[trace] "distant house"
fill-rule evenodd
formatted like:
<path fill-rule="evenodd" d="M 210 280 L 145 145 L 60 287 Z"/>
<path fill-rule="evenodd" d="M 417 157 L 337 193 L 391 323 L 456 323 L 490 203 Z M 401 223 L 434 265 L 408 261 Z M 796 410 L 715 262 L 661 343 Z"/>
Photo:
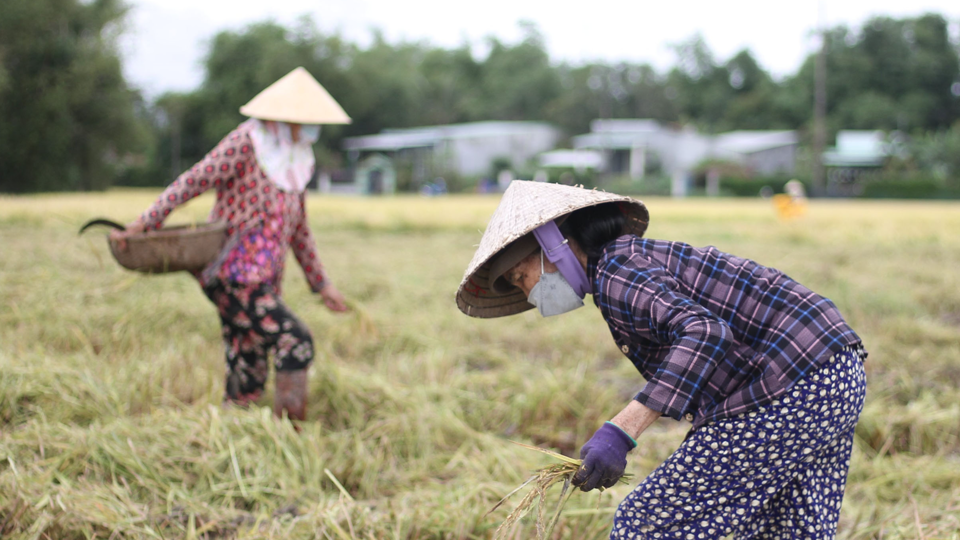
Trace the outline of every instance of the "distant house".
<path fill-rule="evenodd" d="M 534 122 L 493 121 L 400 129 L 387 129 L 378 134 L 344 138 L 343 145 L 355 174 L 365 174 L 358 165 L 369 156 L 378 154 L 396 163 L 403 159 L 411 169 L 412 181 L 416 184 L 432 181 L 437 175 L 450 174 L 474 177 L 492 174 L 494 164 L 498 163 L 513 167 L 522 167 L 539 154 L 555 147 L 561 135 L 558 129 L 546 123 Z M 354 177 L 354 183 L 371 185 L 370 179 Z"/>
<path fill-rule="evenodd" d="M 602 153 L 594 150 L 581 150 L 559 149 L 541 153 L 539 156 L 539 163 L 541 167 L 550 168 L 569 168 L 577 170 L 595 170 L 599 169 L 603 166 L 604 162 Z"/>
<path fill-rule="evenodd" d="M 602 171 L 611 174 L 629 175 L 632 179 L 642 179 L 648 172 L 657 171 L 673 179 L 671 192 L 676 196 L 686 195 L 697 167 L 706 160 L 717 159 L 735 162 L 757 174 L 766 175 L 780 173 L 793 174 L 795 166 L 798 137 L 795 131 L 737 131 L 716 135 L 701 134 L 692 127 L 675 128 L 650 119 L 599 119 L 591 122 L 591 132 L 573 137 L 574 149 L 599 151 L 603 157 Z"/>
<path fill-rule="evenodd" d="M 682 157 L 677 154 L 675 147 L 676 133 L 654 120 L 644 119 L 599 119 L 591 122 L 591 132 L 573 137 L 573 148 L 579 150 L 591 150 L 600 152 L 603 158 L 602 172 L 627 175 L 635 179 L 643 178 L 648 168 L 648 158 L 651 154 L 660 159 L 663 170 L 667 172 L 676 168 L 676 161 Z"/>
<path fill-rule="evenodd" d="M 392 160 L 379 153 L 374 153 L 361 160 L 357 165 L 355 173 L 355 183 L 358 194 L 370 195 L 393 194 L 396 190 L 396 173 Z"/>
<path fill-rule="evenodd" d="M 863 188 L 863 178 L 878 173 L 882 168 L 889 154 L 886 145 L 884 132 L 872 130 L 842 130 L 837 133 L 836 146 L 827 149 L 822 155 L 822 162 L 826 170 L 828 195 L 841 196 L 859 195 Z"/>
<path fill-rule="evenodd" d="M 783 131 L 757 130 L 755 131 L 735 131 L 716 135 L 713 139 L 714 143 L 713 152 L 716 157 L 728 159 L 741 164 L 754 173 L 760 175 L 772 175 L 780 173 L 791 174 L 795 173 L 796 153 L 800 141 L 795 131 Z"/>
<path fill-rule="evenodd" d="M 887 156 L 885 144 L 885 135 L 883 131 L 875 130 L 840 130 L 836 137 L 836 146 L 827 149 L 822 155 L 823 165 L 830 167 L 861 167 L 865 168 L 882 167 Z"/>

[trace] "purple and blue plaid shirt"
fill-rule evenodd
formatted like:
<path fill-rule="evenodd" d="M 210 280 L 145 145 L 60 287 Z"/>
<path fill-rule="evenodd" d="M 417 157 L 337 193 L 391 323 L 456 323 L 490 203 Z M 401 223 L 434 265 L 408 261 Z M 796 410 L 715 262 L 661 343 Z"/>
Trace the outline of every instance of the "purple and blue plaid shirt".
<path fill-rule="evenodd" d="M 832 302 L 806 288 L 779 271 L 722 252 L 713 247 L 697 248 L 683 243 L 645 239 L 626 234 L 606 246 L 601 257 L 588 262 L 588 276 L 593 276 L 594 298 L 618 346 L 648 382 L 634 399 L 671 418 L 692 420 L 695 429 L 708 422 L 750 411 L 774 400 L 821 363 L 846 347 L 859 347 L 860 339 L 848 325 Z"/>

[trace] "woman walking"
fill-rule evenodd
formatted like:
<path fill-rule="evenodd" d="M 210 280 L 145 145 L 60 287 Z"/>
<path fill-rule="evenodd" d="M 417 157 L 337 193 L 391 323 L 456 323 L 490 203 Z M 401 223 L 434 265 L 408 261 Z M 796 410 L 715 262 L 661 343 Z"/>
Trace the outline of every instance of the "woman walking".
<path fill-rule="evenodd" d="M 683 243 L 642 238 L 649 220 L 645 205 L 629 198 L 567 186 L 515 181 L 510 185 L 489 224 L 456 296 L 461 311 L 475 317 L 498 317 L 537 308 L 543 316 L 554 316 L 582 306 L 585 295 L 591 294 L 616 343 L 647 381 L 632 400 L 581 447 L 582 466 L 572 481 L 584 491 L 613 486 L 624 473 L 627 453 L 635 448 L 645 429 L 661 416 L 692 423 L 690 432 L 679 448 L 628 495 L 615 514 L 611 538 L 774 538 L 834 538 L 851 454 L 854 429 L 863 406 L 865 392 L 864 351 L 859 337 L 846 323 L 834 304 L 777 270 L 711 248 L 697 248 Z"/>
<path fill-rule="evenodd" d="M 220 312 L 227 367 L 224 401 L 244 405 L 260 397 L 268 375 L 268 354 L 272 354 L 276 368 L 275 414 L 279 417 L 286 411 L 290 419 L 304 420 L 306 412 L 307 369 L 315 354 L 309 330 L 281 300 L 281 286 L 287 252 L 292 249 L 312 291 L 319 294 L 327 308 L 339 312 L 347 310 L 342 294 L 331 283 L 318 256 L 314 240 L 305 215 L 305 189 L 313 173 L 315 163 L 312 147 L 319 135 L 320 124 L 349 123 L 350 119 L 335 101 L 305 69 L 299 67 L 254 97 L 239 111 L 250 118 L 227 135 L 204 159 L 178 177 L 146 211 L 123 232 L 112 233 L 118 240 L 136 232 L 160 228 L 166 217 L 179 205 L 215 188 L 217 198 L 208 220 L 227 222 L 227 242 L 217 258 L 196 275 L 205 293 Z"/>

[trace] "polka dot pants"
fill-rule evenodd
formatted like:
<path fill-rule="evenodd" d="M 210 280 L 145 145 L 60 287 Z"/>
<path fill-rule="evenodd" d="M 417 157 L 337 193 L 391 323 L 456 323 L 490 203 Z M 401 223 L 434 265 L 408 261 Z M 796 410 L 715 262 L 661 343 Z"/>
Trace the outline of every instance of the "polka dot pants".
<path fill-rule="evenodd" d="M 854 430 L 864 403 L 866 381 L 860 353 L 846 349 L 803 379 L 779 399 L 758 410 L 708 424 L 693 432 L 671 457 L 655 470 L 621 503 L 615 515 L 611 539 L 717 539 L 733 534 L 735 538 L 792 539 L 834 539 L 850 460 Z"/>

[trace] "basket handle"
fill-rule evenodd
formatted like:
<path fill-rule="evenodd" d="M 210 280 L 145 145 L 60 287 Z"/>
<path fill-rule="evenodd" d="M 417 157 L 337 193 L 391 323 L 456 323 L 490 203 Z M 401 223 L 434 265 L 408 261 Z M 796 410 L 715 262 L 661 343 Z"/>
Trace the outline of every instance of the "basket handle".
<path fill-rule="evenodd" d="M 96 218 L 89 221 L 82 226 L 77 234 L 80 235 L 85 232 L 89 228 L 98 225 L 108 226 L 118 230 L 125 231 L 126 227 L 114 221 L 104 218 Z"/>

